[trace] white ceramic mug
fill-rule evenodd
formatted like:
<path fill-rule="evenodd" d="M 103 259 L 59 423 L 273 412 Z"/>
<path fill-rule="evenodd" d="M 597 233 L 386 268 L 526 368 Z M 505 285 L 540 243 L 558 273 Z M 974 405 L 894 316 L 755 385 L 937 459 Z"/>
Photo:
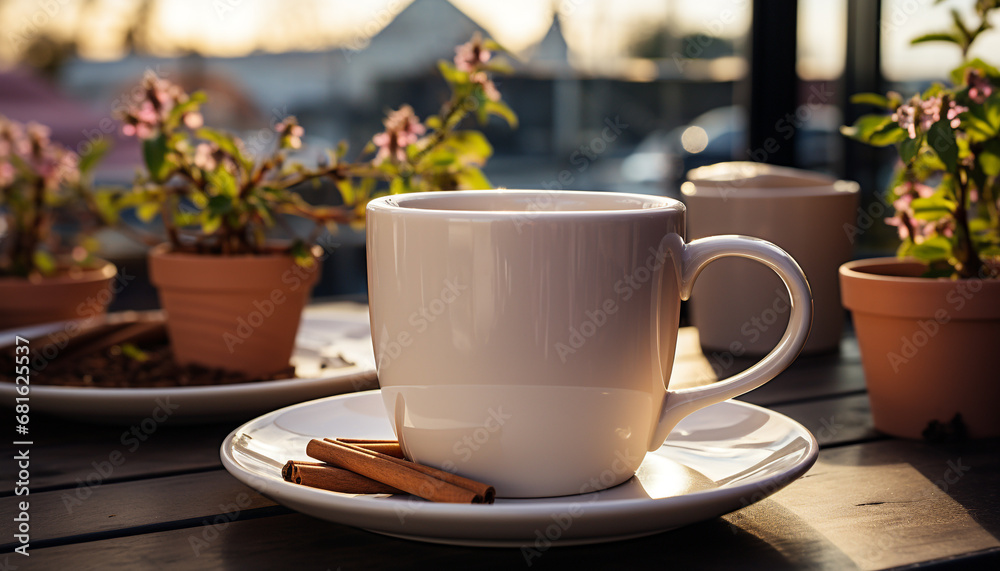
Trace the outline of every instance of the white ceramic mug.
<path fill-rule="evenodd" d="M 770 380 L 794 360 L 809 332 L 812 302 L 807 281 L 795 261 L 775 245 L 745 236 L 718 236 L 684 244 L 685 206 L 666 197 L 596 192 L 512 191 L 464 191 L 405 194 L 375 199 L 366 207 L 370 317 L 378 374 L 385 406 L 405 454 L 411 459 L 492 484 L 505 497 L 545 497 L 590 492 L 616 485 L 632 477 L 647 451 L 657 449 L 680 419 L 700 408 L 743 394 Z M 681 300 L 687 298 L 696 277 L 708 263 L 723 256 L 739 256 L 758 261 L 774 270 L 789 288 L 792 304 L 790 324 L 776 348 L 752 369 L 707 387 L 667 390 L 675 349 Z"/>
<path fill-rule="evenodd" d="M 818 173 L 752 162 L 729 162 L 698 168 L 688 173 L 689 180 L 682 187 L 688 209 L 689 238 L 694 239 L 722 234 L 745 234 L 768 240 L 785 250 L 797 260 L 809 280 L 814 302 L 814 324 L 802 353 L 818 353 L 838 350 L 846 316 L 840 302 L 838 267 L 852 258 L 854 238 L 862 232 L 857 226 L 858 184 Z M 770 351 L 784 331 L 788 320 L 788 300 L 783 285 L 772 272 L 745 260 L 729 259 L 708 268 L 700 278 L 692 294 L 691 321 L 698 329 L 702 347 L 711 353 L 762 355 Z M 739 296 L 732 295 L 734 282 L 739 284 Z M 714 355 L 714 360 L 727 359 L 721 355 Z"/>

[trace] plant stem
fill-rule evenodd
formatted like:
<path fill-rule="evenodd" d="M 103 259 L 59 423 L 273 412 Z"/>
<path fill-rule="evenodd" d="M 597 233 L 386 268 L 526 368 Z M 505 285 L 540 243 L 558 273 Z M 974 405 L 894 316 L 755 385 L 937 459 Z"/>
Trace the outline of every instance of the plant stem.
<path fill-rule="evenodd" d="M 32 201 L 33 219 L 22 237 L 22 243 L 19 253 L 21 257 L 20 264 L 27 275 L 36 269 L 34 262 L 34 253 L 39 244 L 42 230 L 45 192 L 45 180 L 40 177 L 34 182 Z"/>
<path fill-rule="evenodd" d="M 971 278 L 980 274 L 983 264 L 971 240 L 966 202 L 968 195 L 968 174 L 965 169 L 959 168 L 956 179 L 959 189 L 958 201 L 953 216 L 956 223 L 956 230 L 960 235 L 962 250 L 964 259 L 960 259 L 961 265 L 960 275 L 964 278 Z"/>

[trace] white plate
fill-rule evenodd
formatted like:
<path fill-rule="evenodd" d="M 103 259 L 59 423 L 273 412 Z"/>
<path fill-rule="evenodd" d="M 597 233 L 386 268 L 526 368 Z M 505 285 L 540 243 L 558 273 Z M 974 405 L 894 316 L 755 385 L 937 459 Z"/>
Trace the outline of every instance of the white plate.
<path fill-rule="evenodd" d="M 378 390 L 317 400 L 288 407 L 257 418 L 232 432 L 220 448 L 223 466 L 239 480 L 281 504 L 311 516 L 388 535 L 429 542 L 481 546 L 514 546 L 534 549 L 550 542 L 565 544 L 595 543 L 648 535 L 726 514 L 755 502 L 784 487 L 807 471 L 817 457 L 818 445 L 809 431 L 793 420 L 767 409 L 731 400 L 698 411 L 682 421 L 659 450 L 647 455 L 636 476 L 619 486 L 596 493 L 541 499 L 499 499 L 492 505 L 465 505 L 433 503 L 406 495 L 356 495 L 336 493 L 285 482 L 280 475 L 280 465 L 289 460 L 307 460 L 304 452 L 307 442 L 314 437 L 394 438 Z"/>
<path fill-rule="evenodd" d="M 36 380 L 30 386 L 30 411 L 46 413 L 100 423 L 120 424 L 133 422 L 152 416 L 159 419 L 168 411 L 171 424 L 243 420 L 277 407 L 312 399 L 377 387 L 367 306 L 340 303 L 307 307 L 303 315 L 292 360 L 299 378 L 212 386 L 137 388 L 114 388 L 47 386 L 37 381 L 45 374 L 43 369 L 31 374 Z M 28 338 L 57 331 L 65 327 L 64 322 L 19 330 L 15 333 Z M 13 406 L 16 390 L 15 384 L 4 382 L 0 384 L 0 401 L 5 406 Z M 320 369 L 319 362 L 339 357 L 343 360 L 342 367 Z M 0 332 L 0 347 L 14 342 L 15 331 Z M 106 319 L 113 321 L 121 316 L 113 314 Z"/>

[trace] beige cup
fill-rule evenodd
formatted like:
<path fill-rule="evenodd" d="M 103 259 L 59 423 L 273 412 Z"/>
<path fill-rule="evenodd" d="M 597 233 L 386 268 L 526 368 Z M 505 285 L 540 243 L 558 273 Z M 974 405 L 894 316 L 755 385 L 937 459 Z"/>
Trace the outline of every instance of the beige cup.
<path fill-rule="evenodd" d="M 688 209 L 689 239 L 728 234 L 740 234 L 758 237 L 776 244 L 795 258 L 803 269 L 811 286 L 814 300 L 814 323 L 802 353 L 818 353 L 838 349 L 845 317 L 839 298 L 838 267 L 852 258 L 854 227 L 858 205 L 858 186 L 856 182 L 842 181 L 818 173 L 752 162 L 729 162 L 693 169 L 682 189 Z M 746 260 L 730 258 L 707 267 L 694 287 L 691 305 L 691 320 L 698 329 L 703 348 L 739 356 L 743 354 L 760 355 L 769 352 L 779 340 L 787 325 L 789 312 L 788 295 L 782 283 L 772 272 Z"/>

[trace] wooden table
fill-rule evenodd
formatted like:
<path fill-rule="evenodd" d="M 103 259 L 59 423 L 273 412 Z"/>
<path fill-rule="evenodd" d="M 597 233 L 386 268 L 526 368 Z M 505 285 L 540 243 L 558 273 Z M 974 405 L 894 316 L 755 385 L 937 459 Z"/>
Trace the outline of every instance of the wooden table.
<path fill-rule="evenodd" d="M 997 568 L 1000 551 L 1000 441 L 935 444 L 886 438 L 873 430 L 856 341 L 848 335 L 837 355 L 802 357 L 775 381 L 746 396 L 745 400 L 772 408 L 800 422 L 814 432 L 822 447 L 818 462 L 804 477 L 769 498 L 723 517 L 645 538 L 598 545 L 554 548 L 530 562 L 532 568 L 738 568 L 771 569 L 792 568 L 877 569 L 904 566 Z M 122 568 L 342 569 L 403 567 L 478 568 L 526 568 L 521 550 L 452 547 L 401 540 L 315 519 L 279 506 L 238 482 L 221 467 L 218 452 L 223 438 L 240 423 L 183 427 L 164 422 L 138 443 L 123 433 L 130 427 L 102 427 L 34 414 L 31 419 L 30 496 L 14 496 L 15 448 L 3 445 L 1 511 L 4 519 L 0 570 Z M 686 331 L 678 365 L 690 375 L 711 377 L 705 358 L 715 362 L 716 373 L 748 365 L 699 354 L 693 330 Z M 30 500 L 30 557 L 15 553 L 12 520 L 23 500 Z"/>

